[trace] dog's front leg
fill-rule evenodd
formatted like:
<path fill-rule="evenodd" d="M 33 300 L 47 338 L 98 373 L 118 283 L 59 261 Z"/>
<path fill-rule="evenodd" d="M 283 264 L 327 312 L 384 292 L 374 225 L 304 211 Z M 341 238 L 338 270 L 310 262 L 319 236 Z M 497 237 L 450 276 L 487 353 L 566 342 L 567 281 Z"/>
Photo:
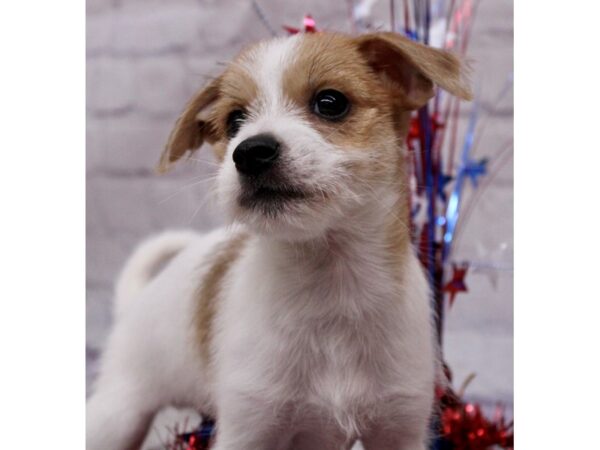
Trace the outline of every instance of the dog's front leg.
<path fill-rule="evenodd" d="M 218 406 L 217 429 L 217 435 L 214 450 L 238 450 L 242 449 L 265 450 L 275 450 L 288 448 L 291 434 L 288 427 L 289 423 L 288 417 L 283 408 L 267 403 L 263 400 L 242 395 L 228 395 L 227 399 Z"/>
<path fill-rule="evenodd" d="M 149 395 L 145 395 L 144 391 L 136 389 L 135 383 L 128 384 L 121 383 L 114 387 L 102 387 L 88 400 L 86 413 L 87 429 L 86 446 L 87 450 L 123 450 L 138 449 L 142 442 L 156 410 L 156 406 L 148 403 Z"/>

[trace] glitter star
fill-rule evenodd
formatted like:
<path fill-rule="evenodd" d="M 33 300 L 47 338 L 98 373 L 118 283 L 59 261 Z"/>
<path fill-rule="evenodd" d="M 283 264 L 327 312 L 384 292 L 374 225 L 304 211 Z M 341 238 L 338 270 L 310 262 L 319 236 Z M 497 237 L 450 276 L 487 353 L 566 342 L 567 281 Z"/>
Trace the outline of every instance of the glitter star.
<path fill-rule="evenodd" d="M 469 160 L 465 166 L 462 170 L 465 176 L 469 177 L 474 187 L 477 187 L 478 183 L 478 178 L 486 174 L 487 172 L 487 167 L 488 159 L 484 158 L 478 161 Z"/>
<path fill-rule="evenodd" d="M 450 307 L 452 307 L 455 299 L 456 294 L 460 292 L 467 292 L 468 290 L 464 280 L 468 269 L 468 263 L 464 263 L 460 265 L 453 263 L 452 266 L 453 271 L 452 278 L 443 288 L 443 292 L 448 292 L 450 296 L 449 299 Z"/>

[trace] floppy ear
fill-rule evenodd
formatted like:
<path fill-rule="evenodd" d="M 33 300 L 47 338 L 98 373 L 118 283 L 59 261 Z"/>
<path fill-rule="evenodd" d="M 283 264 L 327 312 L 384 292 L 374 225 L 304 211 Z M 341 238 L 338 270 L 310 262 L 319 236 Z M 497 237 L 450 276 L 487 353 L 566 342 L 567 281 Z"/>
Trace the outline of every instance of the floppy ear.
<path fill-rule="evenodd" d="M 429 47 L 411 40 L 399 34 L 390 32 L 380 32 L 357 37 L 358 48 L 374 71 L 382 75 L 385 82 L 393 88 L 398 89 L 407 109 L 417 109 L 425 104 L 434 94 L 434 84 L 439 86 L 450 93 L 465 100 L 470 100 L 472 96 L 468 83 L 465 79 L 463 66 L 458 58 L 449 52 Z"/>
<path fill-rule="evenodd" d="M 218 98 L 221 79 L 220 76 L 211 82 L 198 93 L 194 96 L 178 119 L 170 135 L 157 167 L 158 173 L 164 173 L 170 169 L 174 163 L 189 151 L 191 153 L 200 147 L 206 139 L 209 143 L 214 142 L 215 138 L 214 132 L 208 119 L 210 108 Z"/>

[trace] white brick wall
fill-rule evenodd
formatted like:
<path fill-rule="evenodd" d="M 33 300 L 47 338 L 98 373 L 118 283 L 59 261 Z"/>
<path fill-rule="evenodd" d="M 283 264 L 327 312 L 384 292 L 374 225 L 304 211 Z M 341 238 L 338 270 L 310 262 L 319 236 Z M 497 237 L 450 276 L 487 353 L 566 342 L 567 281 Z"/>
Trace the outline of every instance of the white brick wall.
<path fill-rule="evenodd" d="M 183 105 L 208 77 L 218 73 L 218 63 L 226 61 L 246 43 L 269 36 L 247 0 L 87 0 L 87 210 L 88 348 L 94 354 L 103 343 L 110 320 L 110 299 L 113 280 L 124 260 L 135 244 L 150 233 L 170 227 L 192 226 L 203 230 L 219 224 L 219 215 L 202 205 L 207 183 L 185 188 L 194 177 L 211 175 L 211 165 L 191 164 L 179 166 L 171 175 L 156 177 L 153 169 L 172 125 Z M 500 274 L 497 291 L 493 289 L 486 277 L 472 273 L 468 279 L 470 294 L 459 297 L 447 320 L 447 354 L 459 383 L 469 371 L 479 374 L 469 391 L 475 397 L 488 403 L 498 399 L 512 404 L 512 272 Z M 490 0 L 481 3 L 469 53 L 475 70 L 473 79 L 481 84 L 484 114 L 512 69 L 512 3 L 499 0 Z M 456 253 L 465 259 L 484 259 L 494 252 L 497 261 L 512 262 L 512 162 L 505 166 L 479 204 L 478 210 L 463 230 L 465 235 Z M 283 24 L 297 25 L 306 11 L 312 13 L 323 28 L 348 30 L 345 0 L 289 2 L 261 0 L 260 3 L 276 30 Z M 511 95 L 492 117 L 483 137 L 478 154 L 493 157 L 501 144 L 512 137 L 512 99 Z M 374 13 L 383 20 L 387 17 L 387 1 L 379 0 Z M 505 253 L 495 251 L 501 241 L 509 244 Z M 204 148 L 196 157 L 210 159 L 210 152 Z"/>

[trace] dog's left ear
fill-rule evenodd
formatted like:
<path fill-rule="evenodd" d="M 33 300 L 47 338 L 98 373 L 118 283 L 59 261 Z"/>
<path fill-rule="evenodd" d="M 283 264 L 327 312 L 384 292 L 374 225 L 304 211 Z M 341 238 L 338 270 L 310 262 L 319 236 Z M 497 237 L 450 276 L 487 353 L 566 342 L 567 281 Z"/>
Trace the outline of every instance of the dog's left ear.
<path fill-rule="evenodd" d="M 455 96 L 467 100 L 471 99 L 472 95 L 468 82 L 465 78 L 464 68 L 460 60 L 451 53 L 417 43 L 399 34 L 390 32 L 383 32 L 363 35 L 356 38 L 359 50 L 373 70 L 384 78 L 384 82 L 402 97 L 403 106 L 407 109 L 417 109 L 425 104 L 435 93 L 433 86 L 437 85 Z"/>
<path fill-rule="evenodd" d="M 215 133 L 209 119 L 211 107 L 218 98 L 220 88 L 221 76 L 212 81 L 207 85 L 191 99 L 178 119 L 170 135 L 156 170 L 160 173 L 167 172 L 175 162 L 188 152 L 192 152 L 199 148 L 206 140 L 210 143 L 215 141 Z"/>

